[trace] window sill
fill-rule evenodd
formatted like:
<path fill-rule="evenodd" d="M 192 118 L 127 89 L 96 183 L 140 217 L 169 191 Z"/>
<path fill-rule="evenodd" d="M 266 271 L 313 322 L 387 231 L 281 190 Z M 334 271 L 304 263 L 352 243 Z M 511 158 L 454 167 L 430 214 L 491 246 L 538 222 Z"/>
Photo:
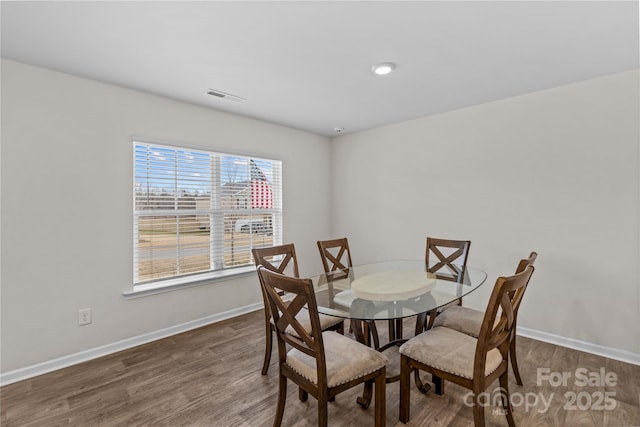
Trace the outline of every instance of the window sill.
<path fill-rule="evenodd" d="M 149 283 L 138 285 L 134 285 L 132 289 L 123 291 L 123 295 L 128 299 L 143 297 L 188 288 L 205 285 L 214 282 L 229 280 L 255 273 L 256 269 L 254 265 L 213 272 L 178 278 L 160 280 Z"/>

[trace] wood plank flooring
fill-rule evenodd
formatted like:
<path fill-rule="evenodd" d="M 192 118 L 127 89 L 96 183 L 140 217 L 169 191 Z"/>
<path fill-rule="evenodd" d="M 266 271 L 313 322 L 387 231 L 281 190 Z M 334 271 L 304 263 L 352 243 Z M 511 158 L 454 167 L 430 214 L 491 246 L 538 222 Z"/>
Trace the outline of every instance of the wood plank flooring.
<path fill-rule="evenodd" d="M 275 347 L 268 376 L 260 375 L 264 348 L 263 314 L 255 312 L 0 388 L 1 426 L 117 426 L 121 425 L 198 426 L 272 426 L 277 398 L 277 351 Z M 640 426 L 640 367 L 545 343 L 519 337 L 518 354 L 524 385 L 518 387 L 512 377 L 510 387 L 517 426 Z M 425 397 L 412 386 L 410 426 L 473 426 L 472 411 L 464 402 L 467 390 L 447 382 L 446 395 L 440 396 L 430 393 Z M 373 426 L 373 408 L 364 411 L 354 402 L 362 389 L 357 387 L 340 395 L 329 406 L 329 422 L 331 426 Z M 310 397 L 306 403 L 298 401 L 297 388 L 289 383 L 283 426 L 317 426 L 316 401 Z M 580 386 L 574 374 L 579 367 L 591 373 L 603 370 L 617 374 L 617 385 Z M 404 425 L 398 421 L 399 382 L 386 385 L 387 426 Z M 548 381 L 537 382 L 537 368 L 549 368 L 550 372 L 570 372 L 566 386 L 552 387 Z M 491 406 L 486 409 L 487 425 L 508 425 L 498 406 Z M 597 410 L 597 400 L 606 392 L 613 393 L 615 410 Z M 574 409 L 565 393 L 577 395 Z M 541 398 L 552 401 L 547 411 Z M 404 322 L 409 332 L 412 325 L 410 319 Z M 385 323 L 378 328 L 385 331 Z"/>

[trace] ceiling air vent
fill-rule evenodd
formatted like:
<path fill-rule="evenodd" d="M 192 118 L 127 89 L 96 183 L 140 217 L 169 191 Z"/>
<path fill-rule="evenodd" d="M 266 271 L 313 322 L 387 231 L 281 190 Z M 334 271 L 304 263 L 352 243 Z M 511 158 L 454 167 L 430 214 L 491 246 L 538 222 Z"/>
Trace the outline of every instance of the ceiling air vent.
<path fill-rule="evenodd" d="M 246 100 L 246 99 L 238 96 L 221 91 L 213 89 L 208 89 L 206 93 L 209 95 L 219 98 L 231 101 L 238 102 L 242 102 Z"/>

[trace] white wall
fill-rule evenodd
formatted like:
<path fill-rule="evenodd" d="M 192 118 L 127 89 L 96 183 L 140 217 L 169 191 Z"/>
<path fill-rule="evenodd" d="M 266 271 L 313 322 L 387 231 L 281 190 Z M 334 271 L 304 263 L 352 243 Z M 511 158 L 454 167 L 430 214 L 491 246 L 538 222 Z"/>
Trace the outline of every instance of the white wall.
<path fill-rule="evenodd" d="M 285 242 L 295 242 L 302 274 L 319 274 L 321 266 L 315 243 L 319 236 L 330 234 L 330 182 L 329 177 L 330 143 L 327 138 L 291 129 L 17 63 L 3 60 L 1 77 L 2 147 L 1 157 L 2 231 L 1 369 L 3 373 L 259 302 L 261 298 L 256 275 L 142 298 L 127 300 L 121 293 L 132 286 L 132 136 L 138 136 L 187 144 L 194 147 L 283 159 Z M 77 311 L 85 307 L 93 308 L 93 325 L 77 327 Z"/>
<path fill-rule="evenodd" d="M 349 237 L 355 263 L 391 258 L 424 258 L 425 236 L 472 240 L 469 264 L 485 269 L 489 273 L 488 285 L 464 300 L 467 305 L 483 308 L 496 277 L 513 272 L 519 259 L 535 249 L 539 254 L 537 268 L 520 312 L 519 326 L 640 355 L 640 307 L 638 263 L 639 259 L 639 74 L 636 70 L 464 109 L 334 138 L 332 156 L 333 233 Z"/>
<path fill-rule="evenodd" d="M 348 235 L 356 263 L 388 258 L 423 258 L 426 235 L 472 239 L 470 263 L 487 270 L 492 284 L 497 275 L 512 272 L 518 259 L 534 249 L 539 252 L 538 267 L 520 314 L 519 326 L 640 354 L 640 290 L 638 286 L 639 222 L 638 71 L 602 78 L 328 140 L 324 137 L 17 63 L 3 60 L 1 78 L 2 143 L 1 148 L 1 369 L 4 373 L 260 302 L 255 275 L 127 301 L 122 295 L 132 281 L 132 135 L 184 143 L 190 146 L 279 158 L 284 161 L 285 241 L 295 242 L 303 275 L 319 273 L 320 267 L 315 241 L 319 238 Z M 77 327 L 77 309 L 91 306 L 95 321 L 89 326 Z M 466 304 L 480 308 L 485 304 L 490 285 L 465 299 Z"/>

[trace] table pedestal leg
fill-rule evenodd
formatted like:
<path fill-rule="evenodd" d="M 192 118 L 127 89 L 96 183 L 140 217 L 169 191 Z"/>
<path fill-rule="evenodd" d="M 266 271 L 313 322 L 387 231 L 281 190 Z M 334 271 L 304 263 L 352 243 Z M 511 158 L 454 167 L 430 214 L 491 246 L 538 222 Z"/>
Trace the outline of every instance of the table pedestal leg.
<path fill-rule="evenodd" d="M 420 373 L 418 369 L 417 368 L 414 372 L 414 378 L 416 387 L 421 393 L 425 394 L 429 393 L 428 392 L 431 388 L 431 384 L 427 383 L 423 383 L 420 377 Z"/>
<path fill-rule="evenodd" d="M 355 337 L 357 341 L 382 352 L 383 351 L 393 346 L 398 346 L 407 341 L 402 339 L 402 330 L 403 324 L 402 319 L 389 320 L 389 342 L 383 346 L 380 346 L 378 333 L 375 321 L 365 321 L 352 319 L 351 324 Z M 373 394 L 373 382 L 365 382 L 364 387 L 363 394 L 357 398 L 357 403 L 364 409 L 369 408 Z M 417 382 L 416 384 L 420 384 L 419 389 L 425 393 L 430 389 L 430 384 L 423 385 Z M 399 375 L 385 379 L 387 383 L 394 382 L 399 380 Z M 419 376 L 417 381 L 420 381 Z"/>

